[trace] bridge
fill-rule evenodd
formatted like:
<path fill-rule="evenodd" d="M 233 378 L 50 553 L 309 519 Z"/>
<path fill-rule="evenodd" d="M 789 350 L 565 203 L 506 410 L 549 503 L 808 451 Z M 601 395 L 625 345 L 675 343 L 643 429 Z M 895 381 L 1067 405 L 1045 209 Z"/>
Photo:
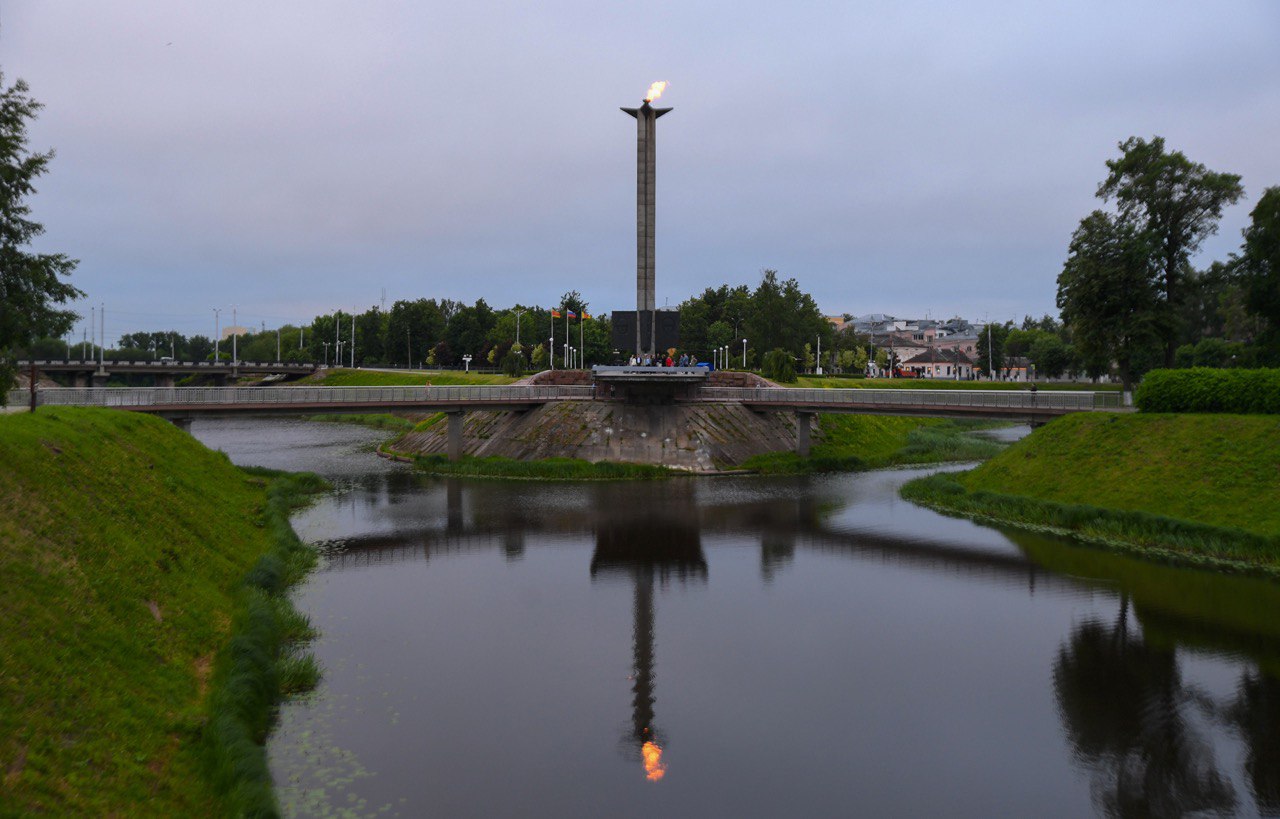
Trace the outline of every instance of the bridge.
<path fill-rule="evenodd" d="M 173 387 L 177 378 L 193 375 L 209 376 L 218 384 L 243 376 L 291 375 L 304 376 L 315 372 L 321 367 L 315 362 L 202 361 L 148 360 L 142 361 L 126 360 L 26 360 L 17 362 L 18 371 L 25 373 L 34 368 L 38 373 L 70 375 L 74 387 L 105 386 L 111 375 L 122 374 L 155 376 L 160 387 Z"/>
<path fill-rule="evenodd" d="M 381 412 L 448 413 L 450 458 L 460 456 L 464 413 L 472 411 L 526 411 L 550 402 L 615 400 L 604 385 L 427 386 L 363 387 L 275 386 L 259 387 L 51 388 L 36 390 L 37 406 L 92 406 L 153 413 L 183 425 L 196 416 L 257 415 L 284 415 Z M 699 387 L 674 403 L 739 403 L 757 412 L 791 412 L 797 416 L 797 453 L 808 455 L 813 415 L 821 413 L 849 413 L 998 419 L 1037 424 L 1068 413 L 1123 410 L 1118 392 L 1068 391 L 886 389 L 819 389 Z M 10 403 L 26 403 L 26 395 L 18 391 L 10 393 Z"/>

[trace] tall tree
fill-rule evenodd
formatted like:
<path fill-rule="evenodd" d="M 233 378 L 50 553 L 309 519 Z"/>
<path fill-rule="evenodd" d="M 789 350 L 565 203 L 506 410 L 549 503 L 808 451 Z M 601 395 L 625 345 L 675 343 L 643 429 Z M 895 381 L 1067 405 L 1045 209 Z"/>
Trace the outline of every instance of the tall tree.
<path fill-rule="evenodd" d="M 991 379 L 1004 367 L 1005 357 L 1005 347 L 1007 338 L 1012 329 L 1010 323 L 1002 324 L 989 323 L 979 328 L 976 346 L 977 366 Z"/>
<path fill-rule="evenodd" d="M 30 253 L 25 248 L 45 231 L 43 225 L 32 220 L 26 199 L 35 192 L 34 180 L 46 172 L 54 152 L 32 153 L 27 148 L 27 124 L 43 106 L 28 95 L 29 87 L 20 79 L 6 89 L 0 72 L 0 404 L 3 400 L 13 377 L 14 346 L 30 343 L 40 337 L 59 337 L 67 332 L 77 317 L 74 312 L 56 307 L 83 295 L 78 289 L 62 280 L 74 270 L 78 262 L 62 254 Z"/>
<path fill-rule="evenodd" d="M 1209 171 L 1203 164 L 1191 162 L 1181 151 L 1166 152 L 1164 138 L 1156 136 L 1149 141 L 1134 136 L 1118 145 L 1123 155 L 1106 163 L 1111 173 L 1098 187 L 1097 195 L 1105 201 L 1115 198 L 1122 216 L 1141 225 L 1152 238 L 1151 251 L 1158 261 L 1158 331 L 1164 343 L 1165 366 L 1173 366 L 1179 333 L 1179 311 L 1185 296 L 1182 285 L 1189 268 L 1189 260 L 1207 237 L 1215 233 L 1224 208 L 1238 201 L 1244 192 L 1239 175 Z"/>
<path fill-rule="evenodd" d="M 1151 237 L 1123 218 L 1117 218 L 1101 211 L 1095 211 L 1083 220 L 1073 235 L 1068 257 L 1058 278 L 1057 303 L 1065 323 L 1071 327 L 1074 341 L 1082 356 L 1089 360 L 1115 360 L 1125 391 L 1131 390 L 1135 362 L 1140 361 L 1142 348 L 1152 342 L 1155 330 L 1153 305 L 1156 297 L 1152 281 L 1153 255 L 1151 251 Z"/>
<path fill-rule="evenodd" d="M 1251 224 L 1244 232 L 1244 243 L 1240 266 L 1245 288 L 1245 307 L 1265 322 L 1264 339 L 1273 360 L 1280 360 L 1280 187 L 1270 187 L 1263 194 L 1251 214 Z"/>

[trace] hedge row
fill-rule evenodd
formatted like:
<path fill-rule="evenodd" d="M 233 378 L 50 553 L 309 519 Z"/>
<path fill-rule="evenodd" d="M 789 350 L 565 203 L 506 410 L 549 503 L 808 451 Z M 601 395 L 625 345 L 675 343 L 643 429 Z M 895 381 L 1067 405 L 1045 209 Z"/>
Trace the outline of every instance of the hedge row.
<path fill-rule="evenodd" d="M 1194 368 L 1177 370 L 1156 370 L 1147 374 L 1137 389 L 1135 401 L 1142 412 L 1188 412 L 1256 414 L 1280 414 L 1280 369 L 1231 369 Z"/>

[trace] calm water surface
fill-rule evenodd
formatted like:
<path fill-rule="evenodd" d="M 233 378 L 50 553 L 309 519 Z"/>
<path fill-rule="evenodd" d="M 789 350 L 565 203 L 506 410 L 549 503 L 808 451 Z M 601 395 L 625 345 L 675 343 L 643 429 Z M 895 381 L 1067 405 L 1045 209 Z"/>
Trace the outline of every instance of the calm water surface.
<path fill-rule="evenodd" d="M 353 426 L 271 420 L 197 421 L 192 433 L 240 463 L 316 471 L 331 478 L 336 490 L 294 518 L 297 531 L 324 551 L 324 562 L 296 594 L 322 633 L 313 648 L 325 671 L 318 692 L 286 705 L 270 745 L 272 768 L 288 813 L 297 816 L 888 816 L 1277 815 L 1280 803 L 1280 584 L 1166 568 L 936 515 L 897 498 L 897 487 L 927 469 L 794 479 L 702 478 L 648 483 L 574 484 L 447 480 L 422 477 L 370 454 L 382 433 Z"/>

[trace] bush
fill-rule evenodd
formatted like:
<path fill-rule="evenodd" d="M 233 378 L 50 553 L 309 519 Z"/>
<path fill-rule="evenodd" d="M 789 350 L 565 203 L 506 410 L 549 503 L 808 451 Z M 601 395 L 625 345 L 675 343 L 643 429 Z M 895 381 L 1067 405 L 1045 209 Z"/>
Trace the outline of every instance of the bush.
<path fill-rule="evenodd" d="M 1147 374 L 1138 388 L 1134 399 L 1142 412 L 1187 412 L 1255 414 L 1280 414 L 1280 369 L 1225 369 L 1194 368 L 1179 370 L 1156 370 Z"/>
<path fill-rule="evenodd" d="M 513 351 L 509 351 L 502 359 L 501 363 L 503 373 L 509 377 L 518 378 L 524 374 L 524 360 L 520 353 Z"/>
<path fill-rule="evenodd" d="M 779 347 L 766 354 L 763 360 L 762 374 L 766 378 L 779 383 L 794 383 L 797 379 L 794 356 Z"/>

